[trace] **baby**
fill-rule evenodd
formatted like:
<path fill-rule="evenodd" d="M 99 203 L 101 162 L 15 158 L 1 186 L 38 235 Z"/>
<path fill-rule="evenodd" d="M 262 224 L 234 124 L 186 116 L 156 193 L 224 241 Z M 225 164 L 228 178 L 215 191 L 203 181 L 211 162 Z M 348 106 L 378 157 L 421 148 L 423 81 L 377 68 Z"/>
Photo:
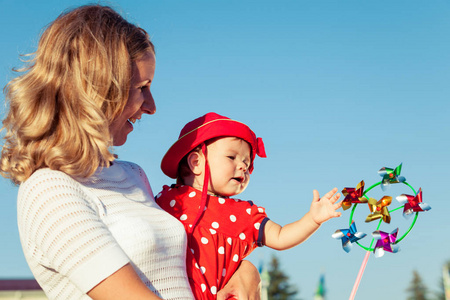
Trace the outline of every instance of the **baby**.
<path fill-rule="evenodd" d="M 264 209 L 251 202 L 230 198 L 244 191 L 249 182 L 255 156 L 266 157 L 262 139 L 256 137 L 253 131 L 245 124 L 214 113 L 209 113 L 186 124 L 181 131 L 179 138 L 166 153 L 161 164 L 162 171 L 171 178 L 177 178 L 177 184 L 170 187 L 164 186 L 162 192 L 157 195 L 156 200 L 161 207 L 183 223 L 188 234 L 187 271 L 191 286 L 196 299 L 215 299 L 217 291 L 223 287 L 237 268 L 240 262 L 258 246 L 264 245 L 277 250 L 284 250 L 302 243 L 318 229 L 322 223 L 341 214 L 337 209 L 341 207 L 341 202 L 337 203 L 340 196 L 335 188 L 320 199 L 318 191 L 313 190 L 313 200 L 309 211 L 299 220 L 284 226 L 280 226 L 268 218 Z"/>

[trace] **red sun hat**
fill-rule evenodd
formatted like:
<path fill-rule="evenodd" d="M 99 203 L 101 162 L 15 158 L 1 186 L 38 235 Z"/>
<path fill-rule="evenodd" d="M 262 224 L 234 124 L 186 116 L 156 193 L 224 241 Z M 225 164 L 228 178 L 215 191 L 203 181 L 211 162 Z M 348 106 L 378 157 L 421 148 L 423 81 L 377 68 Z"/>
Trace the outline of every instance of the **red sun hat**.
<path fill-rule="evenodd" d="M 251 173 L 253 169 L 253 162 L 256 155 L 260 157 L 266 157 L 264 145 L 261 138 L 257 138 L 254 132 L 245 124 L 220 115 L 213 112 L 210 112 L 186 124 L 181 131 L 178 140 L 172 145 L 164 156 L 161 163 L 161 168 L 164 174 L 171 178 L 176 178 L 179 164 L 183 157 L 198 146 L 210 139 L 218 137 L 235 137 L 240 138 L 248 142 L 251 147 L 251 162 L 249 172 Z"/>

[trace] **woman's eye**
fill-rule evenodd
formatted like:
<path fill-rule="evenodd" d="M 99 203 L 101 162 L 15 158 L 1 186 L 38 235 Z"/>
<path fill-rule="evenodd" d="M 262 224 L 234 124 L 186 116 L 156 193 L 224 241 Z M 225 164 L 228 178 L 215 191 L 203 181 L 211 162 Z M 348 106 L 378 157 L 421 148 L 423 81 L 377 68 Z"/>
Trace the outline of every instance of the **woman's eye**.
<path fill-rule="evenodd" d="M 148 86 L 150 85 L 146 85 L 139 87 L 139 90 L 143 91 L 144 90 L 150 87 Z"/>

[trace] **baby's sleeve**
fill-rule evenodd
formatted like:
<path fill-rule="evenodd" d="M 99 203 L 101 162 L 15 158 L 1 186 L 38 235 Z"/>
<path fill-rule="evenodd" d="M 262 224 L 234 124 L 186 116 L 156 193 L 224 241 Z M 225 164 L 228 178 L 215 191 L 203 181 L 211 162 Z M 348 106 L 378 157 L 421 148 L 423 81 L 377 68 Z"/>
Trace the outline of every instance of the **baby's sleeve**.
<path fill-rule="evenodd" d="M 250 207 L 246 209 L 246 212 L 250 215 L 253 233 L 254 239 L 256 242 L 257 246 L 261 247 L 264 246 L 264 228 L 266 224 L 270 219 L 268 218 L 264 208 L 260 206 L 255 205 L 252 201 L 246 201 L 249 203 Z"/>
<path fill-rule="evenodd" d="M 64 275 L 83 292 L 87 292 L 129 262 L 129 258 L 117 243 L 108 228 L 99 216 L 99 208 L 90 194 L 76 181 L 64 173 L 45 169 L 38 171 L 19 187 L 18 202 L 18 223 L 21 240 L 25 255 L 32 269 L 34 264 L 37 268 L 42 267 Z"/>

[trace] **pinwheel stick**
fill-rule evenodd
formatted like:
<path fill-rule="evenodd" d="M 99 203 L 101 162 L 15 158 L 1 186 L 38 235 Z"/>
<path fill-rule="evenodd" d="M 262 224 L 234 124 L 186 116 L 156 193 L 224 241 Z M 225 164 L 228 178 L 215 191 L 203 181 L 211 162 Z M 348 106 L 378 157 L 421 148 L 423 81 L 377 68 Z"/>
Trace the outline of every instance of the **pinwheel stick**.
<path fill-rule="evenodd" d="M 370 255 L 370 251 L 366 251 L 366 254 L 361 265 L 359 272 L 353 287 L 349 300 L 353 300 L 354 299 L 360 283 L 365 269 Z"/>
<path fill-rule="evenodd" d="M 364 272 L 371 252 L 373 250 L 372 247 L 373 244 L 375 239 L 372 239 L 369 248 L 362 247 L 367 250 L 358 274 L 353 287 L 349 300 L 353 300 L 355 296 L 362 278 Z M 377 227 L 377 231 L 380 227 L 382 222 L 382 220 L 380 220 Z"/>

